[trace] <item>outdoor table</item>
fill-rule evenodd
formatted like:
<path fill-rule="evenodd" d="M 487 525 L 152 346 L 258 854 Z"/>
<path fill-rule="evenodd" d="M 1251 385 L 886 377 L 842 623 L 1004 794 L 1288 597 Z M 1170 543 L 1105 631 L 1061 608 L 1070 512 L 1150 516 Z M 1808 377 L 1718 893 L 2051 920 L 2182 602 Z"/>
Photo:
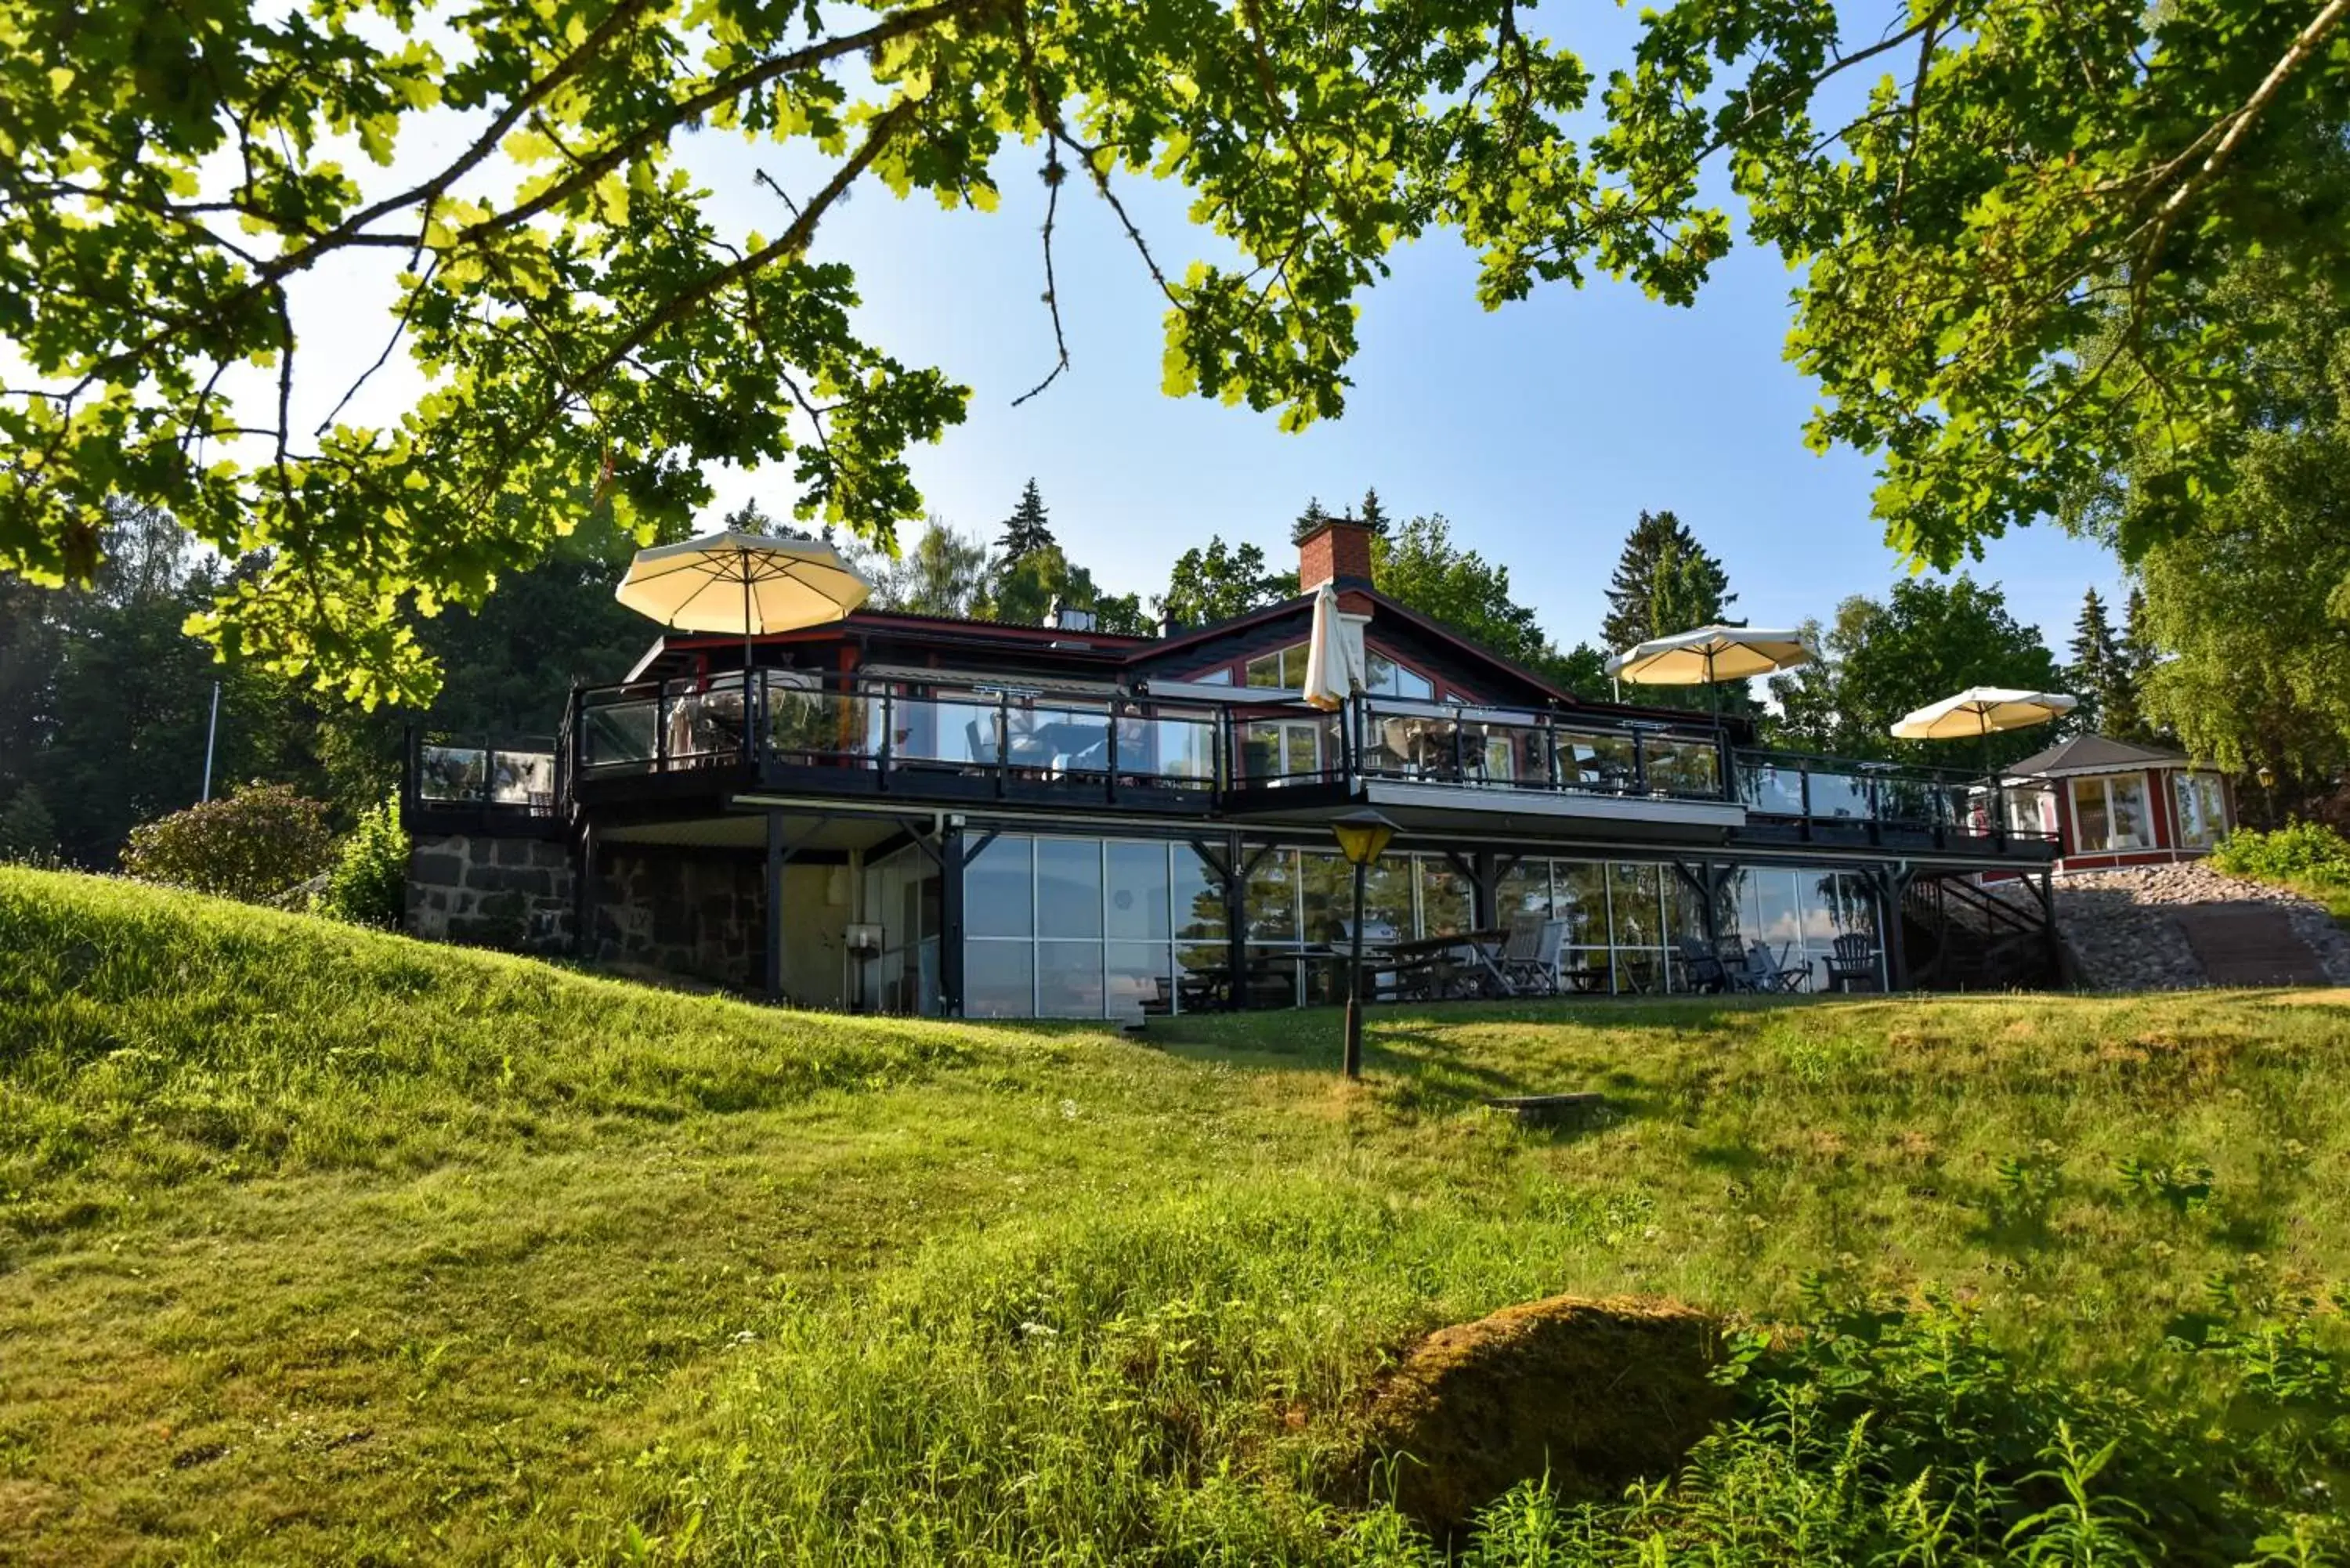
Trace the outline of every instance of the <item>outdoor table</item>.
<path fill-rule="evenodd" d="M 1400 994 L 1412 981 L 1445 988 L 1463 977 L 1461 971 L 1453 969 L 1451 961 L 1465 957 L 1465 976 L 1475 982 L 1477 992 L 1507 994 L 1508 988 L 1493 958 L 1507 932 L 1492 929 L 1450 934 L 1403 941 L 1364 942 L 1365 969 L 1395 976 L 1395 990 Z M 1327 949 L 1328 955 L 1342 961 L 1351 961 L 1351 947 L 1336 943 Z"/>

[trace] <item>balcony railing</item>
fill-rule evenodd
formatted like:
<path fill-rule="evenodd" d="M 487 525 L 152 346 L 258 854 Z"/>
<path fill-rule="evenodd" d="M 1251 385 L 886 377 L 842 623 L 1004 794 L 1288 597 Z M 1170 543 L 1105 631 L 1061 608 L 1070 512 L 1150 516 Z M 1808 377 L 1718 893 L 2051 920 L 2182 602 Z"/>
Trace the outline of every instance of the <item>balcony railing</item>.
<path fill-rule="evenodd" d="M 410 806 L 443 812 L 470 811 L 501 815 L 555 815 L 561 801 L 560 743 L 543 737 L 466 736 L 425 732 L 413 737 L 406 781 Z"/>
<path fill-rule="evenodd" d="M 1820 842 L 1919 843 L 2052 841 L 2038 794 L 1958 773 L 1731 747 L 1726 730 L 1704 720 L 1638 721 L 1572 711 L 1545 712 L 1362 696 L 1333 714 L 1290 701 L 1209 702 L 1128 697 L 1091 698 L 983 684 L 913 694 L 889 684 L 766 670 L 745 686 L 741 677 L 586 689 L 576 693 L 557 756 L 565 801 L 577 783 L 724 767 L 787 774 L 809 788 L 860 774 L 863 788 L 1107 803 L 1152 801 L 1199 809 L 1281 788 L 1390 782 L 1452 788 L 1742 805 L 1752 826 Z M 471 753 L 486 770 L 509 753 L 483 746 Z M 456 753 L 427 750 L 424 765 Z"/>

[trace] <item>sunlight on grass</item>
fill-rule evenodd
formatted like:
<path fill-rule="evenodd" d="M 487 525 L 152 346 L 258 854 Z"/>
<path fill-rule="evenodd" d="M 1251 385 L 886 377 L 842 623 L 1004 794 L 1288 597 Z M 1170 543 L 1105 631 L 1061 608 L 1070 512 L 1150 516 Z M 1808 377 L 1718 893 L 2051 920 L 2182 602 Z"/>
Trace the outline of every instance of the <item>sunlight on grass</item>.
<path fill-rule="evenodd" d="M 1426 1329 L 1555 1292 L 1668 1294 L 1755 1324 L 1806 1314 L 1811 1296 L 1942 1298 L 1998 1346 L 2010 1376 L 2131 1381 L 2192 1412 L 2210 1377 L 2159 1347 L 2217 1277 L 2265 1303 L 2321 1294 L 2350 1262 L 2350 1015 L 2342 992 L 1506 1005 L 1375 1012 L 1366 1084 L 1337 1079 L 1335 1014 L 1174 1020 L 1146 1031 L 822 1017 L 692 997 L 97 879 L 0 870 L 0 1534 L 44 1562 L 334 1560 L 1418 1561 L 1408 1532 L 1368 1496 L 1345 1493 L 1355 1417 L 1384 1368 Z M 1591 1089 L 1607 1096 L 1597 1118 L 1559 1130 L 1524 1128 L 1481 1105 L 1491 1095 Z"/>

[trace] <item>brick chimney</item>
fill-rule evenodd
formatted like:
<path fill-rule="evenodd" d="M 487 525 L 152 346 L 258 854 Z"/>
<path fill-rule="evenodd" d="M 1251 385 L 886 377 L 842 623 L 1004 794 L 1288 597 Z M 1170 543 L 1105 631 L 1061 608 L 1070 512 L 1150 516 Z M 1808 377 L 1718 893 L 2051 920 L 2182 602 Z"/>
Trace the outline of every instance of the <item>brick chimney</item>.
<path fill-rule="evenodd" d="M 1299 577 L 1301 593 L 1312 596 L 1325 581 L 1334 582 L 1343 595 L 1347 590 L 1372 588 L 1372 531 L 1351 517 L 1339 517 L 1326 522 L 1299 542 Z"/>

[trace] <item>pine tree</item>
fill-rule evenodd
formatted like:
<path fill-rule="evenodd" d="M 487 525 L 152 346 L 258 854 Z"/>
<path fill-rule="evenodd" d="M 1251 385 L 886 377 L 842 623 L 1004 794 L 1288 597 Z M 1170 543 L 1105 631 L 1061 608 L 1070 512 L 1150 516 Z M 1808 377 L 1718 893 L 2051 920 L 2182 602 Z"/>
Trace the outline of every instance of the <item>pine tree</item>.
<path fill-rule="evenodd" d="M 1670 511 L 1643 512 L 1628 535 L 1607 589 L 1610 610 L 1603 624 L 1603 639 L 1610 649 L 1620 650 L 1654 638 L 1722 621 L 1737 596 L 1729 591 L 1727 575 L 1719 559 L 1707 551 Z M 1659 601 L 1659 566 L 1669 566 L 1669 577 Z"/>
<path fill-rule="evenodd" d="M 1004 522 L 998 549 L 998 570 L 1007 572 L 1029 556 L 1056 544 L 1047 522 L 1047 512 L 1034 477 L 1030 478 L 1014 512 Z"/>
<path fill-rule="evenodd" d="M 2104 601 L 2093 586 L 2086 590 L 2068 650 L 2070 660 L 2066 676 L 2082 705 L 2076 718 L 2086 732 L 2107 732 L 2122 665 Z"/>
<path fill-rule="evenodd" d="M 1293 527 L 1293 543 L 1301 543 L 1309 535 L 1332 520 L 1330 515 L 1322 505 L 1317 496 L 1310 498 L 1306 507 L 1295 521 Z"/>
<path fill-rule="evenodd" d="M 1367 488 L 1356 519 L 1376 537 L 1386 538 L 1390 535 L 1391 522 L 1374 488 Z"/>

